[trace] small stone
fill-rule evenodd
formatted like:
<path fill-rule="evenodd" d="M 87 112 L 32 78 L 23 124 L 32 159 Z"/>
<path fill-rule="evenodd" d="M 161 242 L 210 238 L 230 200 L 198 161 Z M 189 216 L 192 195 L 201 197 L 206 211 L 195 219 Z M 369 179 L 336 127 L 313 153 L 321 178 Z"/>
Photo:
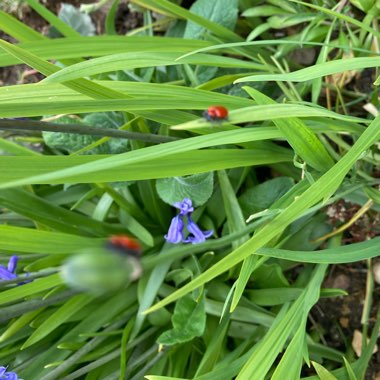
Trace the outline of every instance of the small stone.
<path fill-rule="evenodd" d="M 374 279 L 374 281 L 378 284 L 380 284 L 380 262 L 376 262 L 373 266 L 372 268 Z"/>
<path fill-rule="evenodd" d="M 341 317 L 340 319 L 339 317 L 339 322 L 342 327 L 344 328 L 348 328 L 349 326 L 349 318 L 345 317 Z"/>
<path fill-rule="evenodd" d="M 343 274 L 339 274 L 333 279 L 332 283 L 332 287 L 335 288 L 339 288 L 344 290 L 348 290 L 351 284 L 351 280 L 350 279 L 347 275 Z"/>
<path fill-rule="evenodd" d="M 352 346 L 354 351 L 358 357 L 360 357 L 362 353 L 362 334 L 359 330 L 355 330 L 354 333 L 352 342 Z M 376 353 L 378 349 L 378 347 L 376 344 L 375 346 L 372 353 Z M 368 341 L 369 341 L 368 337 L 367 340 Z"/>

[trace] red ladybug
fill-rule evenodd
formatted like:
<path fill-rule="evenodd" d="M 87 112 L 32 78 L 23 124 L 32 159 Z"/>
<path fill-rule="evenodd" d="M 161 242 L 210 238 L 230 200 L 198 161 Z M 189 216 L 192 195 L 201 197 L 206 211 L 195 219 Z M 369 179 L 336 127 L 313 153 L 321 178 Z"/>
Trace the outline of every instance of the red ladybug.
<path fill-rule="evenodd" d="M 203 116 L 209 121 L 222 121 L 227 119 L 228 117 L 228 111 L 225 107 L 218 105 L 214 105 L 216 106 L 210 106 L 205 112 L 204 110 Z"/>
<path fill-rule="evenodd" d="M 107 246 L 109 248 L 120 252 L 129 255 L 136 257 L 139 257 L 141 252 L 141 247 L 140 243 L 136 240 L 128 236 L 124 235 L 113 235 L 108 239 Z"/>

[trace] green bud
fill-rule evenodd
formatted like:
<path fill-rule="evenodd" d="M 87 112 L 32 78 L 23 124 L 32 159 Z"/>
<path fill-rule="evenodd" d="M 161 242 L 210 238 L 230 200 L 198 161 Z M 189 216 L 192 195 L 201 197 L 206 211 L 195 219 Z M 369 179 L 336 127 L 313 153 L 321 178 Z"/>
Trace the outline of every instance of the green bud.
<path fill-rule="evenodd" d="M 141 276 L 141 268 L 140 264 L 136 258 L 108 251 L 104 249 L 92 249 L 92 251 L 86 250 L 72 256 L 64 263 L 61 274 L 66 284 L 77 289 L 95 292 L 106 292 L 115 291 L 126 286 L 132 281 Z"/>

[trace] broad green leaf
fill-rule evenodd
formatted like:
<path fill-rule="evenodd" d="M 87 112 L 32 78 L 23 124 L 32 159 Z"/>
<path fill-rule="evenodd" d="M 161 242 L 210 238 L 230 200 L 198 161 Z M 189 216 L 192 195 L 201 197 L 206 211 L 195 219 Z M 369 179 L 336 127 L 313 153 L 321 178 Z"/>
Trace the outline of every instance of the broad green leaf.
<path fill-rule="evenodd" d="M 293 224 L 290 228 L 287 240 L 280 247 L 285 250 L 312 251 L 319 247 L 322 242 L 317 239 L 329 233 L 332 229 L 331 224 L 328 223 L 324 214 L 318 214 L 308 220 L 302 219 L 297 223 Z"/>
<path fill-rule="evenodd" d="M 262 306 L 267 306 L 280 305 L 294 300 L 298 298 L 302 292 L 302 289 L 296 288 L 263 288 L 265 289 L 260 289 L 246 290 L 245 295 L 246 293 L 247 298 L 256 304 Z"/>
<path fill-rule="evenodd" d="M 227 2 L 221 2 L 218 0 L 196 0 L 190 8 L 189 11 L 217 24 L 222 26 L 230 30 L 234 30 L 237 19 L 238 9 L 238 0 L 230 0 Z M 184 34 L 184 38 L 201 39 L 207 35 L 207 28 L 188 20 Z"/>
<path fill-rule="evenodd" d="M 213 172 L 206 172 L 208 173 L 196 174 L 185 177 L 173 177 L 160 179 L 156 181 L 156 187 L 158 194 L 162 200 L 172 206 L 176 202 L 180 202 L 185 198 L 190 198 L 196 207 L 203 205 L 211 197 L 213 190 Z"/>
<path fill-rule="evenodd" d="M 197 303 L 191 296 L 187 296 L 180 299 L 176 304 L 172 318 L 173 329 L 166 331 L 159 336 L 157 342 L 164 345 L 172 345 L 189 341 L 203 334 L 205 327 L 206 319 L 205 306 L 203 296 Z"/>
<path fill-rule="evenodd" d="M 63 150 L 67 152 L 72 153 L 82 149 L 100 139 L 99 137 L 88 135 L 81 135 L 73 133 L 51 132 L 43 132 L 43 137 L 45 144 L 52 148 Z M 75 119 L 65 116 L 56 120 L 57 123 L 67 123 L 72 124 L 73 122 L 79 125 L 83 124 L 101 128 L 119 129 L 125 122 L 124 114 L 113 112 L 108 113 L 94 113 L 87 115 L 82 119 Z M 124 139 L 110 138 L 109 140 L 100 145 L 85 152 L 87 154 L 115 154 L 124 152 L 129 150 L 128 140 Z"/>
<path fill-rule="evenodd" d="M 232 41 L 238 41 L 242 39 L 240 36 L 234 33 L 230 30 L 219 24 L 198 15 L 171 2 L 167 0 L 133 0 L 133 3 L 153 9 L 154 11 L 163 12 L 167 14 L 175 15 L 175 16 L 189 21 L 189 20 L 205 28 L 210 32 L 214 34 L 219 38 L 226 39 Z"/>
<path fill-rule="evenodd" d="M 243 211 L 245 219 L 249 217 L 248 216 L 264 210 L 268 208 L 278 199 L 291 189 L 294 184 L 294 180 L 289 177 L 276 177 L 278 178 L 271 179 L 248 189 L 239 197 L 239 202 Z"/>
<path fill-rule="evenodd" d="M 289 286 L 289 283 L 285 276 L 281 267 L 278 263 L 272 263 L 268 264 L 266 263 L 255 269 L 254 275 L 252 278 L 253 282 L 257 288 L 263 289 L 270 288 L 281 288 Z"/>
<path fill-rule="evenodd" d="M 79 33 L 84 36 L 92 36 L 95 34 L 96 28 L 91 19 L 89 15 L 80 11 L 79 9 L 72 5 L 66 3 L 62 3 L 58 15 L 61 20 Z"/>

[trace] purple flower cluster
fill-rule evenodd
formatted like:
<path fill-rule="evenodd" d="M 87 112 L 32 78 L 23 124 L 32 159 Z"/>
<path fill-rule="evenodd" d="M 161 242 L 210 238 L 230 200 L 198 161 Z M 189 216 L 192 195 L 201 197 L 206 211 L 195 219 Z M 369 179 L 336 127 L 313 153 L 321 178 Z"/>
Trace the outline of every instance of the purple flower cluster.
<path fill-rule="evenodd" d="M 0 366 L 0 379 L 3 380 L 22 380 L 20 379 L 19 379 L 17 374 L 14 372 L 6 372 L 7 368 L 3 366 Z"/>
<path fill-rule="evenodd" d="M 202 231 L 197 224 L 193 221 L 190 214 L 194 211 L 194 207 L 192 206 L 192 202 L 189 198 L 185 198 L 182 202 L 178 202 L 174 203 L 174 207 L 175 207 L 181 211 L 177 216 L 173 218 L 169 228 L 168 234 L 165 237 L 166 241 L 175 244 L 182 242 L 195 244 L 204 242 L 205 240 L 213 234 L 213 231 Z M 185 216 L 187 219 L 187 228 L 189 235 L 185 240 L 183 231 L 185 226 L 184 220 Z"/>
<path fill-rule="evenodd" d="M 18 256 L 14 255 L 10 257 L 7 268 L 5 266 L 1 265 L 0 266 L 0 280 L 11 280 L 17 277 L 15 273 L 18 260 Z M 4 368 L 2 367 L 0 367 L 0 368 Z"/>

